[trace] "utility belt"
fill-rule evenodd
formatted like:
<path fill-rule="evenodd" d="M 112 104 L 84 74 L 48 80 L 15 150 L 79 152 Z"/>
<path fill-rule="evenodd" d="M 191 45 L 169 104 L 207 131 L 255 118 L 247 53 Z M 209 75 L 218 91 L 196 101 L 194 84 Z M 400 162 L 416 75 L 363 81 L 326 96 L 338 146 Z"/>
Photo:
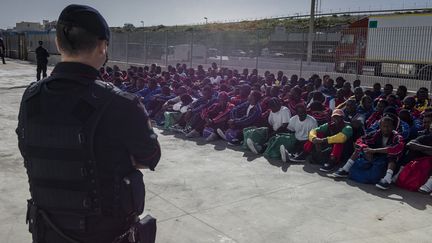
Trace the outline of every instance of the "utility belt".
<path fill-rule="evenodd" d="M 144 202 L 145 192 L 142 174 L 139 170 L 135 170 L 133 173 L 123 178 L 120 184 L 121 206 L 124 215 L 131 215 L 128 217 L 111 217 L 102 215 L 83 214 L 74 214 L 73 211 L 64 210 L 58 211 L 52 210 L 46 211 L 37 206 L 33 200 L 28 200 L 28 204 L 26 221 L 29 226 L 29 230 L 32 234 L 34 243 L 44 242 L 44 230 L 48 228 L 53 231 L 66 242 L 75 243 L 81 242 L 64 233 L 63 230 L 81 233 L 86 233 L 107 231 L 123 229 L 129 225 L 130 228 L 124 233 L 116 238 L 114 242 L 124 242 L 143 243 L 154 242 L 156 233 L 156 220 L 149 215 L 141 220 L 136 216 L 141 214 L 144 208 Z M 56 201 L 60 204 L 61 201 Z M 127 238 L 128 241 L 123 241 Z"/>

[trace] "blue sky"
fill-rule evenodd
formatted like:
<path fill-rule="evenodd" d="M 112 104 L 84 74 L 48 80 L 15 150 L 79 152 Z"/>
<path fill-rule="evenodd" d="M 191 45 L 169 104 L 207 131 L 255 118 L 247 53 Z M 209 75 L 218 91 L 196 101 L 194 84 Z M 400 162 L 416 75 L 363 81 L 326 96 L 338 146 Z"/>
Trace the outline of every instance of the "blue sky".
<path fill-rule="evenodd" d="M 0 6 L 0 28 L 14 27 L 16 22 L 25 21 L 36 21 L 40 22 L 44 19 L 55 20 L 63 8 L 69 4 L 74 3 L 86 4 L 94 7 L 102 13 L 110 26 L 121 26 L 125 23 L 131 23 L 137 26 L 141 26 L 143 20 L 145 25 L 177 25 L 204 22 L 204 17 L 208 17 L 209 22 L 216 21 L 250 19 L 299 13 L 308 13 L 310 6 L 310 0 L 157 0 L 153 1 L 145 0 L 80 0 L 74 1 L 52 0 L 1 0 Z M 432 0 L 321 0 L 321 12 L 344 10 L 360 10 L 391 8 L 432 7 Z"/>

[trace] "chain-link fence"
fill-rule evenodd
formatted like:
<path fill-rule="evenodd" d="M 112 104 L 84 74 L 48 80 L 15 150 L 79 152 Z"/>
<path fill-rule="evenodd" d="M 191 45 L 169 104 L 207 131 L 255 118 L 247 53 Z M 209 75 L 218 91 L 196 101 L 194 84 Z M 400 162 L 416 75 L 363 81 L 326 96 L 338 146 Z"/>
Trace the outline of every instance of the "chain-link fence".
<path fill-rule="evenodd" d="M 188 66 L 195 67 L 202 65 L 207 69 L 214 61 L 218 66 L 241 70 L 245 68 L 252 69 L 258 69 L 261 74 L 267 70 L 274 73 L 280 70 L 287 76 L 294 74 L 307 78 L 315 73 L 322 75 L 327 74 L 334 78 L 341 76 L 351 82 L 359 78 L 365 86 L 372 86 L 374 82 L 391 83 L 395 86 L 404 85 L 410 90 L 416 90 L 420 87 L 431 87 L 432 73 L 432 26 L 394 27 L 375 28 L 366 18 L 365 23 L 359 22 L 358 26 L 352 25 L 335 31 L 323 30 L 316 30 L 313 35 L 312 53 L 308 56 L 308 32 L 296 30 L 287 30 L 282 27 L 271 29 L 251 31 L 207 31 L 190 29 L 189 31 L 143 32 L 112 33 L 109 48 L 109 55 L 111 63 L 119 63 L 129 65 L 147 65 L 155 63 L 163 67 L 185 62 Z M 8 36 L 6 43 L 10 57 L 19 58 L 17 54 L 24 51 L 29 57 L 37 46 L 37 40 L 43 40 L 50 53 L 57 53 L 54 42 L 55 33 L 38 34 L 14 35 Z"/>

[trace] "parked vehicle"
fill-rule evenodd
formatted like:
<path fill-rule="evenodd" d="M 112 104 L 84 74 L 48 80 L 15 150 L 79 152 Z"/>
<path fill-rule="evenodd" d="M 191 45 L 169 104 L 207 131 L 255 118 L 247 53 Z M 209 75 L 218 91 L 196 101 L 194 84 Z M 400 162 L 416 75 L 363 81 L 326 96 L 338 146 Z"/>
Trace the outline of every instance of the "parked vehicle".
<path fill-rule="evenodd" d="M 432 34 L 432 14 L 391 14 L 393 15 L 373 16 L 367 17 L 351 24 L 347 29 L 343 30 L 340 42 L 336 49 L 336 59 L 335 68 L 336 72 L 354 73 L 379 76 L 386 76 L 432 80 L 432 46 L 429 41 Z"/>

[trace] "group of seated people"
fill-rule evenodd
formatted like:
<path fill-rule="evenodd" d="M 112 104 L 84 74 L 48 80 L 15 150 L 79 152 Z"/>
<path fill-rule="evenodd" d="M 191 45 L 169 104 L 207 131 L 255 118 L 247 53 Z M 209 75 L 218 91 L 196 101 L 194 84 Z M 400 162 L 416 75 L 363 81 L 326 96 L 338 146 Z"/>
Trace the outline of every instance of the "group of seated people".
<path fill-rule="evenodd" d="M 240 146 L 256 154 L 261 154 L 270 159 L 278 159 L 288 163 L 299 163 L 306 162 L 320 164 L 319 170 L 336 178 L 350 178 L 356 181 L 375 184 L 379 189 L 388 189 L 392 183 L 396 183 L 399 175 L 410 162 L 418 160 L 427 161 L 432 165 L 432 107 L 428 89 L 424 87 L 418 89 L 415 95 L 409 95 L 406 87 L 401 85 L 395 91 L 393 85 L 376 83 L 370 88 L 361 87 L 361 80 L 355 80 L 351 83 L 339 76 L 334 81 L 328 74 L 321 77 L 316 74 L 307 79 L 292 75 L 289 79 L 281 70 L 275 75 L 267 70 L 262 77 L 256 69 L 239 71 L 234 69 L 219 68 L 215 62 L 206 71 L 201 65 L 195 69 L 179 63 L 174 66 L 168 66 L 166 71 L 154 64 L 150 66 L 138 67 L 132 66 L 125 71 L 116 66 L 100 69 L 100 76 L 104 81 L 112 83 L 121 90 L 135 94 L 141 98 L 150 118 L 157 125 L 171 131 L 184 133 L 187 138 L 203 137 L 207 143 L 221 138 L 234 146 Z M 429 174 L 418 190 L 425 193 L 432 193 L 432 178 Z"/>

